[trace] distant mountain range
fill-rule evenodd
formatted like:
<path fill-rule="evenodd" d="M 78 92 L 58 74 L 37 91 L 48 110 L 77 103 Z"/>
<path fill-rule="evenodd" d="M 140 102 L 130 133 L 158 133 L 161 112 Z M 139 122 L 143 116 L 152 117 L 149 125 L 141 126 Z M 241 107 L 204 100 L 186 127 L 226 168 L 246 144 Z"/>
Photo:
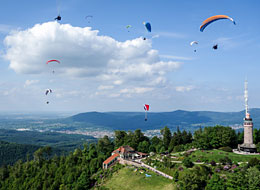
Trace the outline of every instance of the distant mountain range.
<path fill-rule="evenodd" d="M 202 111 L 191 111 L 178 110 L 170 112 L 157 112 L 159 113 L 152 112 L 148 113 L 148 121 L 144 121 L 144 113 L 140 112 L 92 112 L 82 113 L 66 118 L 67 121 L 84 123 L 88 125 L 109 128 L 115 130 L 132 130 L 139 129 L 146 130 L 159 129 L 165 126 L 173 129 L 178 126 L 183 129 L 183 128 L 187 128 L 190 130 L 195 129 L 201 126 L 213 126 L 218 124 L 225 126 L 242 126 L 243 122 L 243 119 L 245 115 L 245 111 L 235 112 L 224 112 Z M 260 108 L 253 108 L 255 109 L 250 109 L 250 113 L 256 128 L 259 128 L 260 124 Z"/>

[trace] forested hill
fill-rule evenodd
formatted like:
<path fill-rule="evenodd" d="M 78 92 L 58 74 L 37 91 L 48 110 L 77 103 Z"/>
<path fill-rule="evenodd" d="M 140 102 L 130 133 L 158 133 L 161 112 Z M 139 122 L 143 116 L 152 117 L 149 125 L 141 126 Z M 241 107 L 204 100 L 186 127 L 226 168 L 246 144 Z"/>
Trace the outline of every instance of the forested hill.
<path fill-rule="evenodd" d="M 8 165 L 13 164 L 17 161 L 20 160 L 25 161 L 28 159 L 32 159 L 34 157 L 32 156 L 35 151 L 40 148 L 40 146 L 23 144 L 11 143 L 3 141 L 0 141 L 0 166 L 4 165 Z M 27 157 L 28 154 L 28 158 Z"/>
<path fill-rule="evenodd" d="M 148 121 L 144 122 L 144 112 L 103 112 L 105 113 L 97 112 L 93 112 L 81 113 L 68 118 L 66 119 L 75 122 L 83 122 L 87 124 L 98 126 L 107 127 L 111 128 L 115 130 L 133 130 L 139 128 L 143 130 L 152 129 L 157 129 L 162 127 L 167 126 L 171 128 L 178 126 L 184 127 L 197 126 L 213 126 L 218 124 L 226 126 L 229 125 L 242 125 L 245 112 L 244 111 L 236 112 L 223 112 L 201 111 L 191 111 L 178 110 L 171 112 L 157 112 L 159 113 L 151 112 L 148 113 Z M 260 108 L 255 108 L 250 110 L 250 112 L 254 122 L 256 128 L 259 128 L 260 124 Z"/>

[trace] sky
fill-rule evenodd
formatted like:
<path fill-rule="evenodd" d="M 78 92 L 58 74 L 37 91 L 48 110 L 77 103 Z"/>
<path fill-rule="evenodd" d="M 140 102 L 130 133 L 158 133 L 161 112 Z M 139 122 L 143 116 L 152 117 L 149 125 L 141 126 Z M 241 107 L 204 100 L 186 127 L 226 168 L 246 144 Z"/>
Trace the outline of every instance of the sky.
<path fill-rule="evenodd" d="M 166 0 L 162 1 L 154 0 L 133 0 L 129 1 L 111 0 L 36 0 L 16 1 L 12 0 L 6 1 L 0 0 L 0 112 L 29 112 L 62 111 L 75 113 L 93 111 L 143 111 L 143 104 L 149 104 L 151 112 L 165 112 L 177 110 L 200 111 L 240 111 L 244 109 L 244 80 L 248 79 L 249 99 L 249 107 L 260 107 L 260 95 L 259 76 L 260 64 L 259 58 L 260 40 L 259 10 L 260 4 L 259 0 L 206 0 L 188 1 Z M 204 32 L 200 32 L 199 28 L 204 19 L 214 15 L 227 15 L 235 19 L 236 25 L 228 20 L 219 20 L 209 25 Z M 146 29 L 142 22 L 150 22 L 152 27 L 151 34 Z M 53 21 L 59 13 L 62 18 L 61 22 Z M 47 60 L 58 59 L 60 63 L 53 62 L 46 64 Z M 198 45 L 189 46 L 191 41 L 198 41 Z M 218 50 L 211 49 L 214 44 L 219 44 Z M 45 95 L 46 89 L 52 89 L 52 93 Z M 133 26 L 127 29 L 127 25 Z"/>

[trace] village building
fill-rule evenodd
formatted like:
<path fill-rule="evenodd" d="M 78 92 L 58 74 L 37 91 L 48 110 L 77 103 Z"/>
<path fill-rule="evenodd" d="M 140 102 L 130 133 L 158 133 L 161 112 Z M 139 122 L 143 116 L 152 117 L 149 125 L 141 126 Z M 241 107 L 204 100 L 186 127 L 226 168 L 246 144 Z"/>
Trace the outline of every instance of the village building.
<path fill-rule="evenodd" d="M 120 159 L 125 160 L 133 160 L 142 158 L 147 156 L 148 154 L 136 151 L 131 147 L 127 145 L 126 146 L 122 146 L 112 152 L 112 155 L 103 162 L 103 169 L 106 169 L 118 162 Z"/>

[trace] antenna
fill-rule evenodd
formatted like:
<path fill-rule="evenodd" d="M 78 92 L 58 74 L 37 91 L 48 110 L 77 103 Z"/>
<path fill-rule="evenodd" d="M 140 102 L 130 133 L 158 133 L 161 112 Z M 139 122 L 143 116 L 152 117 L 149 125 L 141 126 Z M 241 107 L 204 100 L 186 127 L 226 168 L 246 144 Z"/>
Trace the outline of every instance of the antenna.
<path fill-rule="evenodd" d="M 248 99 L 248 83 L 246 78 L 245 83 L 245 89 L 244 94 L 245 102 L 245 106 L 246 116 L 249 112 Z"/>

